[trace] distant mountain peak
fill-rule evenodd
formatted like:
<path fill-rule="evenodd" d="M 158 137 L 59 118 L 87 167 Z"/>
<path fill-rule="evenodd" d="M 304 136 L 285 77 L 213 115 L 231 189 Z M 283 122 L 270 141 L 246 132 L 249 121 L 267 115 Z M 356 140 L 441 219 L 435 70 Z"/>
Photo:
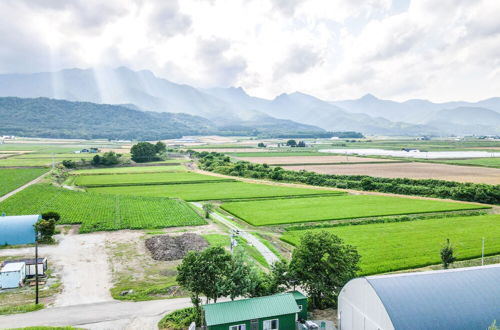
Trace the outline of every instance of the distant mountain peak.
<path fill-rule="evenodd" d="M 378 98 L 372 94 L 370 93 L 365 94 L 362 98 L 361 96 L 361 100 L 378 100 Z"/>

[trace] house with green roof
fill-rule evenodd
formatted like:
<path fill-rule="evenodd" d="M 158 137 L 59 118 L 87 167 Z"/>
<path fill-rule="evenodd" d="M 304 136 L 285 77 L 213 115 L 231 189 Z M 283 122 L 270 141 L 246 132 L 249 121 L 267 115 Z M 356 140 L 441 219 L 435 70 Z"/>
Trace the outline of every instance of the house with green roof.
<path fill-rule="evenodd" d="M 307 315 L 307 298 L 299 292 L 295 291 L 294 292 L 254 298 L 204 305 L 203 307 L 205 324 L 208 330 L 284 330 L 295 329 L 297 320 L 300 318 L 306 319 Z"/>

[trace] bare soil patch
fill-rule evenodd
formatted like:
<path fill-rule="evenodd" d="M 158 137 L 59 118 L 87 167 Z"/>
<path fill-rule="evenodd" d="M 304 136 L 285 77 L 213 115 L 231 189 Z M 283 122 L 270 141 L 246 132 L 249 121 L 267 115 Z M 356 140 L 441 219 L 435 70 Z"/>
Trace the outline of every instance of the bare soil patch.
<path fill-rule="evenodd" d="M 377 177 L 396 178 L 433 179 L 437 179 L 451 181 L 492 184 L 500 184 L 500 169 L 468 166 L 460 166 L 441 164 L 410 162 L 408 163 L 393 163 L 371 164 L 333 165 L 314 165 L 284 166 L 289 170 L 302 170 L 311 171 L 323 174 L 352 175 L 365 175 Z"/>
<path fill-rule="evenodd" d="M 348 156 L 310 156 L 276 157 L 239 157 L 237 158 L 246 161 L 258 163 L 266 163 L 272 165 L 299 164 L 325 164 L 329 163 L 333 164 L 346 163 L 354 163 L 377 162 L 391 162 L 391 159 L 379 159 L 375 158 L 359 157 L 347 155 Z"/>
<path fill-rule="evenodd" d="M 198 148 L 192 147 L 194 148 L 189 148 L 191 149 L 200 152 L 206 151 L 207 152 L 231 153 L 235 153 L 254 152 L 268 152 L 270 151 L 264 148 Z"/>
<path fill-rule="evenodd" d="M 150 252 L 154 260 L 170 261 L 182 259 L 189 251 L 199 251 L 208 247 L 208 242 L 202 237 L 196 234 L 190 233 L 186 233 L 178 236 L 172 236 L 166 235 L 156 236 L 146 239 L 145 244 L 147 248 Z"/>

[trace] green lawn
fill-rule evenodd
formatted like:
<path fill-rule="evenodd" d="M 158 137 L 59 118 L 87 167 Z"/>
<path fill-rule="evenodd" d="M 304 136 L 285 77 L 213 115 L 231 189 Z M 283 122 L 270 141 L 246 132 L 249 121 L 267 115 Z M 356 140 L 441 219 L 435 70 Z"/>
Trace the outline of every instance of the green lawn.
<path fill-rule="evenodd" d="M 500 158 L 496 157 L 498 158 L 477 158 L 473 159 L 451 160 L 447 160 L 439 161 L 439 162 L 451 164 L 465 165 L 480 166 L 498 168 L 500 168 Z"/>
<path fill-rule="evenodd" d="M 311 231 L 326 230 L 340 237 L 347 243 L 356 247 L 361 256 L 362 275 L 381 273 L 404 269 L 416 268 L 440 263 L 440 250 L 448 237 L 455 249 L 456 256 L 461 260 L 481 257 L 481 246 L 482 238 L 485 237 L 485 255 L 500 254 L 500 214 L 491 215 L 454 217 L 403 222 L 334 227 L 326 229 L 315 229 Z M 292 244 L 297 245 L 304 230 L 286 232 L 282 237 L 283 240 Z"/>
<path fill-rule="evenodd" d="M 101 168 L 78 170 L 73 171 L 70 173 L 75 175 L 86 174 L 93 175 L 106 174 L 110 174 L 114 173 L 118 174 L 123 173 L 147 173 L 170 172 L 180 172 L 187 171 L 186 167 L 179 165 L 168 165 L 166 166 L 133 166 L 121 167 Z"/>
<path fill-rule="evenodd" d="M 0 169 L 0 197 L 15 189 L 31 181 L 45 173 L 48 169 Z"/>
<path fill-rule="evenodd" d="M 87 232 L 107 230 L 132 229 L 145 229 L 197 225 L 202 225 L 206 223 L 188 204 L 183 201 L 175 199 L 135 196 L 124 196 L 97 194 L 72 191 L 55 187 L 47 184 L 35 184 L 0 203 L 0 213 L 4 212 L 9 215 L 38 214 L 49 211 L 55 211 L 61 214 L 60 224 L 74 224 L 81 223 L 80 232 Z"/>
<path fill-rule="evenodd" d="M 81 175 L 76 178 L 75 184 L 79 186 L 92 187 L 96 187 L 115 186 L 160 184 L 170 184 L 191 182 L 193 183 L 215 181 L 234 181 L 234 179 L 230 179 L 190 172 L 165 172 L 163 173 L 153 173 L 131 174 L 119 174 L 97 175 Z"/>
<path fill-rule="evenodd" d="M 298 188 L 274 185 L 256 184 L 236 181 L 238 182 L 200 183 L 196 184 L 161 185 L 147 186 L 99 187 L 101 188 L 87 188 L 88 191 L 93 192 L 111 194 L 120 194 L 146 196 L 169 197 L 174 197 L 181 198 L 188 201 L 215 200 L 229 200 L 276 197 L 293 196 L 337 194 L 343 194 L 343 192 L 323 190 L 319 190 L 307 188 Z"/>
<path fill-rule="evenodd" d="M 221 207 L 225 210 L 255 226 L 271 225 L 317 221 L 346 219 L 381 216 L 411 214 L 486 208 L 487 207 L 464 203 L 417 199 L 398 197 L 370 195 L 348 195 L 344 196 L 324 197 L 255 201 L 248 201 L 224 203 Z"/>

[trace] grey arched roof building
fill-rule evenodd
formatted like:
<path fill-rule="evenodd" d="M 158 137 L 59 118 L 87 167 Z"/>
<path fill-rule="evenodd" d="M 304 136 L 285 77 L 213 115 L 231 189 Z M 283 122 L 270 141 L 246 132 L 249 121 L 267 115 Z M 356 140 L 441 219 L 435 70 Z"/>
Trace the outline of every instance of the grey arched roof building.
<path fill-rule="evenodd" d="M 486 330 L 494 320 L 500 321 L 500 265 L 485 266 L 438 271 L 410 273 L 365 277 L 353 279 L 344 286 L 339 296 L 338 316 L 340 330 L 388 330 L 392 329 L 401 330 L 464 330 L 477 329 Z"/>

